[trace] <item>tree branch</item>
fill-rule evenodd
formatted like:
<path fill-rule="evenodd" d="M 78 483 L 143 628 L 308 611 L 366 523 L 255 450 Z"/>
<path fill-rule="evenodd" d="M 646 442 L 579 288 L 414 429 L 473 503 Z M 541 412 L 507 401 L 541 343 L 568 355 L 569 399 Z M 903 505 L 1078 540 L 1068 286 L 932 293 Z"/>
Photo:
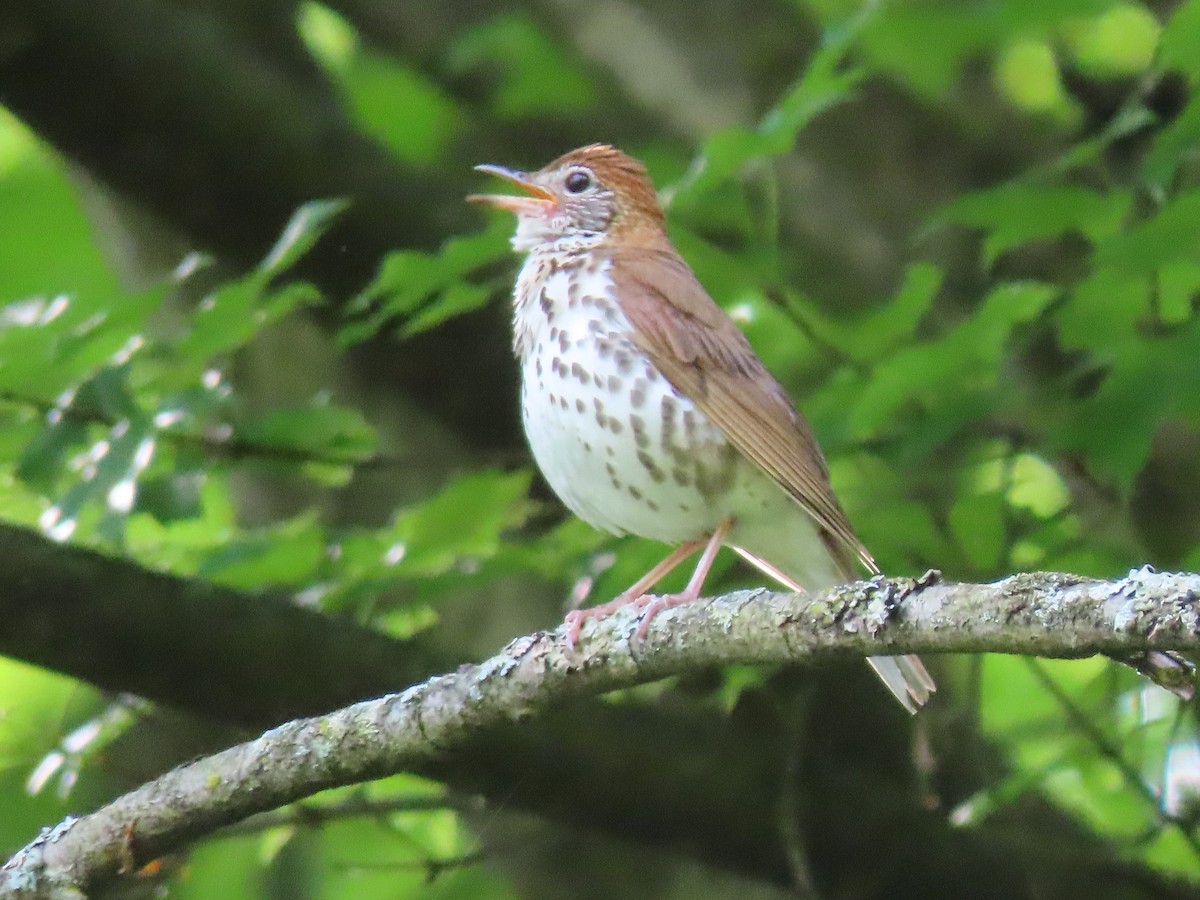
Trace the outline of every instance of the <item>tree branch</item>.
<path fill-rule="evenodd" d="M 30 529 L 0 523 L 0 621 L 0 653 L 87 680 L 109 690 L 132 693 L 221 721 L 258 728 L 288 719 L 321 712 L 426 676 L 435 668 L 416 642 L 403 642 L 344 619 L 303 608 L 280 597 L 255 596 L 202 581 L 162 573 L 79 546 L 59 544 Z M 337 677 L 304 678 L 297 672 L 312 668 L 311 660 L 321 660 L 320 673 L 337 673 Z M 247 683 L 268 687 L 262 691 L 246 692 Z"/>
<path fill-rule="evenodd" d="M 747 590 L 683 607 L 657 617 L 643 645 L 631 643 L 634 614 L 618 614 L 597 624 L 585 636 L 587 656 L 567 650 L 562 629 L 518 638 L 491 660 L 431 679 L 401 692 L 350 706 L 329 715 L 290 722 L 248 742 L 179 768 L 119 798 L 97 812 L 46 830 L 0 869 L 0 896 L 20 897 L 73 896 L 72 891 L 88 892 L 213 830 L 328 788 L 380 777 L 445 756 L 483 728 L 519 719 L 571 698 L 602 693 L 715 664 L 807 662 L 817 658 L 912 652 L 1002 652 L 1074 657 L 1093 654 L 1200 649 L 1200 575 L 1159 574 L 1146 567 L 1114 582 L 1050 573 L 1018 575 L 990 585 L 943 584 L 933 572 L 920 579 L 872 579 L 812 596 Z"/>

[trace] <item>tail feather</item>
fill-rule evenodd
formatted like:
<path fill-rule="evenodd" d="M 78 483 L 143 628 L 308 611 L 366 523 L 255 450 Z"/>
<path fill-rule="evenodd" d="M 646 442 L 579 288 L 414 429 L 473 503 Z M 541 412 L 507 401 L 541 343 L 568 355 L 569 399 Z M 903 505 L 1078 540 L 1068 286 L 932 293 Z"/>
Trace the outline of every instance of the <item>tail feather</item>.
<path fill-rule="evenodd" d="M 883 656 L 868 657 L 867 661 L 895 697 L 913 715 L 928 701 L 931 694 L 936 690 L 936 686 L 919 657 L 915 655 Z"/>
<path fill-rule="evenodd" d="M 871 666 L 898 701 L 911 713 L 916 713 L 920 706 L 924 705 L 936 688 L 935 683 L 918 656 L 912 655 L 895 656 L 874 656 L 867 659 Z M 789 589 L 799 592 L 806 592 L 805 586 L 762 557 L 742 547 L 734 546 L 733 550 L 761 571 Z"/>

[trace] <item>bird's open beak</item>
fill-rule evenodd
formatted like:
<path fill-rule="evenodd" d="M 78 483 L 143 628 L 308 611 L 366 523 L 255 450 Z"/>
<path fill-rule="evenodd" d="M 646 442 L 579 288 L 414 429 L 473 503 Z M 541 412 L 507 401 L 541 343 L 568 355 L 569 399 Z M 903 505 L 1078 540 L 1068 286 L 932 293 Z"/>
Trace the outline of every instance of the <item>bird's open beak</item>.
<path fill-rule="evenodd" d="M 469 202 L 485 203 L 514 213 L 540 215 L 556 203 L 556 198 L 550 191 L 533 182 L 528 174 L 496 165 L 484 164 L 473 167 L 478 171 L 497 176 L 513 183 L 526 192 L 530 196 L 491 194 L 473 194 L 466 197 Z"/>

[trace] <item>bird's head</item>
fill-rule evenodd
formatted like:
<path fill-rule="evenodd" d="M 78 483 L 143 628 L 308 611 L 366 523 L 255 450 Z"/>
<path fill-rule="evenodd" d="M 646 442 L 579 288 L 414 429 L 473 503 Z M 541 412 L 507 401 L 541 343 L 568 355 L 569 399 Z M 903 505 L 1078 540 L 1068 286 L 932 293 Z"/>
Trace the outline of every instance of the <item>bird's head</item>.
<path fill-rule="evenodd" d="M 571 151 L 536 172 L 522 172 L 495 165 L 480 165 L 475 169 L 506 179 L 522 189 L 526 195 L 472 194 L 467 200 L 485 203 L 515 213 L 519 219 L 513 241 L 514 248 L 523 252 L 566 237 L 601 243 L 646 228 L 662 231 L 663 214 L 652 184 L 643 164 L 609 145 L 595 144 Z"/>

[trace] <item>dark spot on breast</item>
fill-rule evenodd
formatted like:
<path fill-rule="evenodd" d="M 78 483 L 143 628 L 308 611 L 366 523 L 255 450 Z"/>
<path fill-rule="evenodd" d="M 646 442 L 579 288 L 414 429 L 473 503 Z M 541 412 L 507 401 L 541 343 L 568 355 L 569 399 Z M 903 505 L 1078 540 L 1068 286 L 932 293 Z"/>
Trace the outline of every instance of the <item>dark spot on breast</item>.
<path fill-rule="evenodd" d="M 602 428 L 607 427 L 608 418 L 605 414 L 603 404 L 599 399 L 593 399 L 593 403 L 597 425 Z M 610 449 L 610 456 L 611 454 L 611 447 Z"/>
<path fill-rule="evenodd" d="M 611 392 L 615 392 L 619 391 L 622 385 L 621 379 L 615 375 L 609 375 L 607 379 L 607 389 Z"/>
<path fill-rule="evenodd" d="M 556 326 L 551 327 L 549 334 L 549 338 L 551 342 L 557 341 L 561 333 L 561 329 Z"/>
<path fill-rule="evenodd" d="M 676 484 L 680 486 L 686 486 L 690 483 L 690 479 L 686 470 L 677 466 L 672 469 L 672 477 Z"/>
<path fill-rule="evenodd" d="M 630 396 L 631 405 L 635 409 L 641 408 L 646 399 L 648 384 L 642 379 L 637 379 L 632 386 Z"/>
<path fill-rule="evenodd" d="M 589 375 L 580 363 L 576 362 L 571 363 L 570 371 L 571 375 L 580 380 L 580 382 L 586 384 L 589 379 Z"/>
<path fill-rule="evenodd" d="M 542 376 L 543 372 L 542 362 L 540 357 L 535 358 L 535 371 L 538 376 Z"/>
<path fill-rule="evenodd" d="M 583 400 L 577 398 L 575 402 L 576 411 L 581 414 L 586 411 L 586 405 Z"/>
<path fill-rule="evenodd" d="M 569 347 L 570 343 L 568 336 L 564 330 L 558 334 L 558 345 L 561 353 L 565 353 Z"/>
<path fill-rule="evenodd" d="M 607 421 L 607 426 L 613 433 L 618 435 L 622 433 L 623 427 L 622 422 L 614 417 L 609 417 Z"/>
<path fill-rule="evenodd" d="M 632 354 L 627 351 L 621 350 L 614 353 L 614 361 L 619 372 L 623 375 L 627 375 L 632 371 L 633 365 L 633 359 Z"/>
<path fill-rule="evenodd" d="M 548 322 L 554 319 L 553 304 L 544 287 L 539 296 L 539 305 Z"/>
<path fill-rule="evenodd" d="M 648 446 L 650 442 L 649 436 L 646 432 L 646 427 L 644 419 L 637 415 L 630 415 L 630 425 L 634 436 L 635 444 L 640 448 L 644 448 Z"/>
<path fill-rule="evenodd" d="M 659 511 L 660 507 L 655 501 L 647 499 L 646 502 L 647 507 L 652 511 L 656 512 Z"/>
<path fill-rule="evenodd" d="M 610 341 L 606 340 L 601 340 L 596 342 L 597 353 L 600 359 L 607 359 L 613 352 L 613 348 Z"/>
<path fill-rule="evenodd" d="M 693 410 L 688 409 L 683 412 L 683 421 L 685 436 L 688 444 L 694 444 L 696 435 L 696 416 Z"/>
<path fill-rule="evenodd" d="M 707 465 L 698 461 L 695 466 L 696 486 L 700 493 L 710 505 L 720 495 L 728 491 L 736 477 L 739 452 L 729 443 L 721 447 L 719 459 L 715 465 Z"/>
<path fill-rule="evenodd" d="M 652 480 L 656 483 L 664 483 L 666 476 L 662 469 L 658 466 L 652 457 L 643 450 L 639 450 L 637 453 L 638 460 L 650 475 Z"/>
<path fill-rule="evenodd" d="M 598 388 L 604 388 L 604 380 L 602 376 L 597 373 L 593 373 L 593 381 L 594 385 Z"/>
<path fill-rule="evenodd" d="M 621 483 L 617 477 L 616 468 L 610 463 L 606 463 L 606 471 L 614 488 L 619 490 L 622 486 Z"/>
<path fill-rule="evenodd" d="M 644 498 L 642 492 L 635 487 L 631 485 L 627 487 L 629 494 L 636 500 L 640 500 Z"/>
<path fill-rule="evenodd" d="M 564 411 L 568 409 L 569 405 L 566 397 L 559 397 L 559 402 L 560 408 Z"/>
<path fill-rule="evenodd" d="M 661 402 L 662 414 L 662 435 L 661 439 L 663 448 L 673 453 L 675 446 L 675 437 L 677 426 L 676 414 L 679 410 L 677 405 L 670 397 L 664 397 Z"/>

